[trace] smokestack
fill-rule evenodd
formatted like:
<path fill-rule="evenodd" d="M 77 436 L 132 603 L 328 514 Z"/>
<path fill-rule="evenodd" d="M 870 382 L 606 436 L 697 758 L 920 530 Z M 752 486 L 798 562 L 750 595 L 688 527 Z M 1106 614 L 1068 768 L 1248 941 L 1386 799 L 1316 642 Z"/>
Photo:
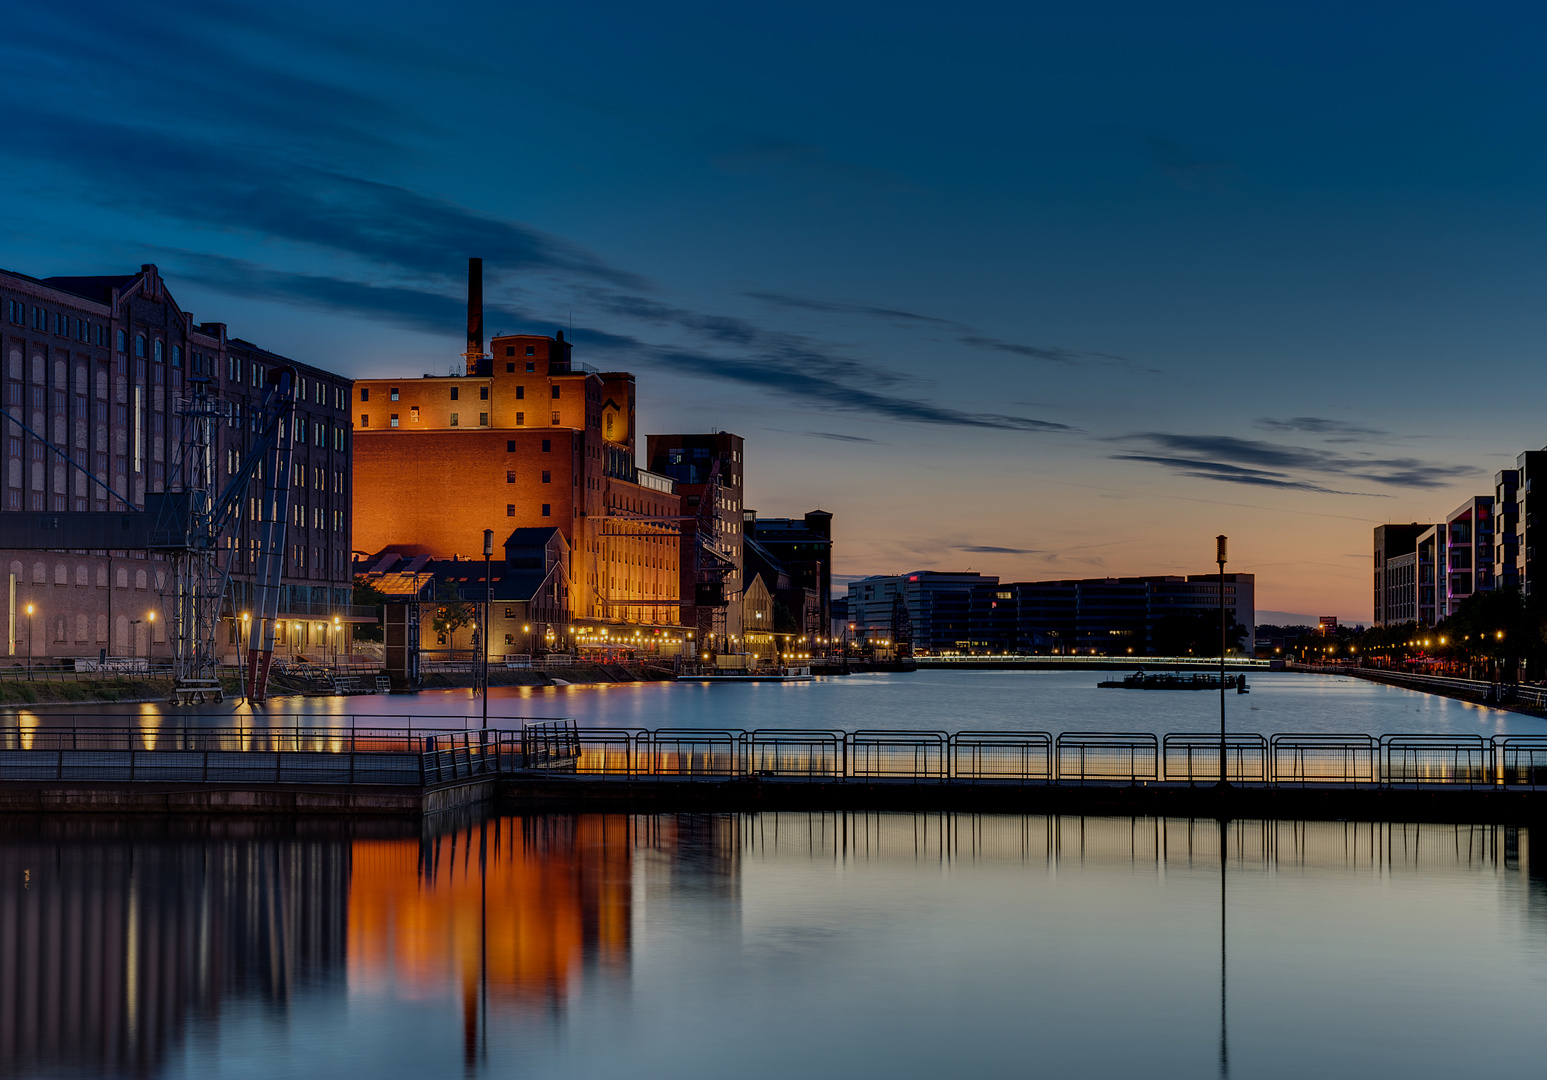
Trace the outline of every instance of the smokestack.
<path fill-rule="evenodd" d="M 477 373 L 478 362 L 483 358 L 484 352 L 482 258 L 468 258 L 468 294 L 466 370 L 469 375 Z"/>

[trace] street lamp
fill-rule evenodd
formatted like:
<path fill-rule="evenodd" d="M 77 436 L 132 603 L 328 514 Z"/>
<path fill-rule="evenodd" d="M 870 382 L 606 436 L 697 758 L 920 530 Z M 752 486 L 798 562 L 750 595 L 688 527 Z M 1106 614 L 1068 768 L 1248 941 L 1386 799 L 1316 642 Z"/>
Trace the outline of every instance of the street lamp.
<path fill-rule="evenodd" d="M 33 622 L 34 606 L 31 602 L 26 605 L 26 612 L 28 619 L 28 680 L 32 681 L 33 645 Z"/>
<path fill-rule="evenodd" d="M 147 614 L 149 625 L 147 633 L 147 672 L 150 668 L 151 655 L 153 650 L 153 636 L 155 617 L 155 612 L 152 611 Z"/>
<path fill-rule="evenodd" d="M 484 548 L 486 592 L 481 637 L 482 669 L 483 729 L 487 730 L 489 673 L 488 668 L 490 645 L 490 634 L 489 629 L 492 604 L 492 578 L 490 572 L 493 543 L 493 531 L 487 528 L 484 532 Z"/>
<path fill-rule="evenodd" d="M 1221 534 L 1216 537 L 1217 547 L 1216 558 L 1219 568 L 1219 577 L 1218 581 L 1220 622 L 1220 769 L 1219 787 L 1227 787 L 1226 770 L 1226 736 L 1225 723 L 1226 719 L 1225 676 L 1226 634 L 1225 607 L 1225 567 L 1227 559 L 1227 536 Z"/>

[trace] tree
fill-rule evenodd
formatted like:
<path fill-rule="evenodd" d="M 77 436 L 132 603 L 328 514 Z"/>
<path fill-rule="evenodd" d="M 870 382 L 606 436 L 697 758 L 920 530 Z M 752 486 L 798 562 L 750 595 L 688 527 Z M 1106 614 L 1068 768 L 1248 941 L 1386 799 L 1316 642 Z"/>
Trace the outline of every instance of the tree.
<path fill-rule="evenodd" d="M 389 602 L 389 598 L 362 575 L 354 577 L 352 601 L 354 605 L 373 606 L 378 609 L 375 624 L 355 624 L 353 634 L 354 639 L 377 641 L 383 640 L 383 614 L 380 609 L 384 605 Z"/>
<path fill-rule="evenodd" d="M 438 604 L 432 623 L 433 630 L 438 634 L 443 634 L 447 636 L 449 647 L 455 649 L 455 634 L 458 629 L 474 623 L 477 615 L 477 605 L 460 599 L 460 593 L 456 586 L 443 582 L 437 589 L 437 600 Z"/>
<path fill-rule="evenodd" d="M 1166 615 L 1154 623 L 1151 630 L 1152 642 L 1156 654 L 1166 656 L 1218 656 L 1220 645 L 1220 620 L 1218 611 Z M 1248 631 L 1227 610 L 1226 643 L 1230 651 L 1241 652 Z"/>

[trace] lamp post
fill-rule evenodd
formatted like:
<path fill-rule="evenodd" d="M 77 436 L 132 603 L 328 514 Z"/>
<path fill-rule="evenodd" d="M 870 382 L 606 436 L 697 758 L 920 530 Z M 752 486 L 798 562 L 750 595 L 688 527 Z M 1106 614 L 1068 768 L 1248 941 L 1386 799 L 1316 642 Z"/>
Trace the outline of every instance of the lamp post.
<path fill-rule="evenodd" d="M 1226 736 L 1225 660 L 1226 654 L 1225 587 L 1224 569 L 1227 559 L 1227 537 L 1222 534 L 1216 537 L 1217 547 L 1216 557 L 1219 568 L 1220 656 L 1220 752 L 1221 753 L 1219 787 L 1227 787 Z"/>
<path fill-rule="evenodd" d="M 139 619 L 130 619 L 129 623 L 131 630 L 131 671 L 137 670 L 138 651 L 137 632 L 137 628 L 143 621 Z M 30 665 L 30 644 L 29 646 L 29 667 Z M 29 620 L 29 638 L 30 636 L 30 618 Z"/>
<path fill-rule="evenodd" d="M 153 636 L 155 617 L 155 611 L 147 612 L 148 629 L 147 632 L 147 673 L 149 672 L 151 664 L 151 654 L 153 650 Z"/>
<path fill-rule="evenodd" d="M 484 548 L 486 592 L 481 636 L 482 668 L 482 729 L 487 730 L 488 710 L 490 631 L 490 620 L 492 608 L 492 579 L 490 571 L 493 546 L 493 531 L 487 528 L 484 532 Z"/>
<path fill-rule="evenodd" d="M 30 603 L 26 605 L 26 612 L 28 619 L 28 680 L 31 681 L 33 677 L 32 671 L 33 653 L 33 623 L 34 605 Z"/>

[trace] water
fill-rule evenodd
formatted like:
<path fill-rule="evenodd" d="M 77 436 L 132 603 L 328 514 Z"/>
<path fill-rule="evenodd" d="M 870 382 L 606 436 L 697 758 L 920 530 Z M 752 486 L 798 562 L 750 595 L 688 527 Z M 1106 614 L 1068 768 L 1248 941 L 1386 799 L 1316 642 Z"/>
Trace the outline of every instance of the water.
<path fill-rule="evenodd" d="M 581 726 L 650 728 L 677 727 L 755 730 L 760 728 L 1097 731 L 1152 732 L 1218 731 L 1219 694 L 1202 691 L 1142 691 L 1095 688 L 1113 673 L 1053 671 L 925 671 L 826 678 L 806 683 L 636 683 L 555 687 L 494 687 L 489 698 L 490 717 L 574 717 Z M 1245 732 L 1477 734 L 1547 734 L 1547 723 L 1539 718 L 1348 677 L 1281 672 L 1253 672 L 1250 695 L 1226 694 L 1228 728 Z M 347 724 L 349 715 L 380 717 L 358 723 L 401 724 L 410 716 L 420 725 L 477 723 L 482 703 L 467 690 L 317 699 L 281 698 L 258 710 L 236 704 L 173 709 L 163 705 L 48 708 L 21 713 L 25 725 L 118 723 L 128 713 L 148 723 Z M 0 726 L 19 722 L 0 716 Z"/>
<path fill-rule="evenodd" d="M 1539 1015 L 1547 984 L 1547 877 L 1525 829 L 1475 826 L 983 816 L 768 815 L 499 817 L 428 829 L 388 824 L 136 823 L 29 819 L 0 823 L 0 1073 L 11 1076 L 434 1078 L 439 1077 L 916 1077 L 1017 1075 L 1131 1077 L 1422 1077 L 1539 1075 L 1547 1040 Z"/>

